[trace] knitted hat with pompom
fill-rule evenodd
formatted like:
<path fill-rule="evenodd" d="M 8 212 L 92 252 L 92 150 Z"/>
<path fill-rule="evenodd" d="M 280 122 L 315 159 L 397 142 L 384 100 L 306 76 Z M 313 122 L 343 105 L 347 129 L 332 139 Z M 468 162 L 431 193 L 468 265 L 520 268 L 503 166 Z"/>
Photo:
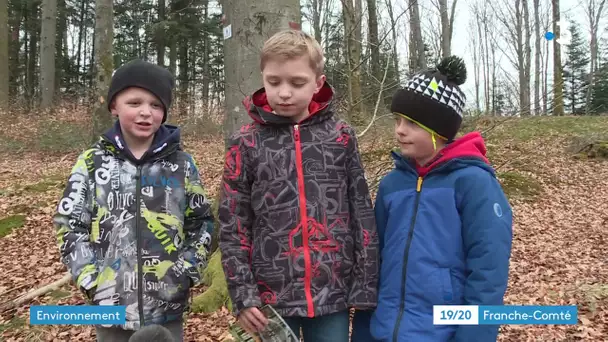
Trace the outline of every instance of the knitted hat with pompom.
<path fill-rule="evenodd" d="M 450 56 L 443 59 L 435 68 L 417 73 L 408 81 L 406 87 L 398 91 L 393 97 L 391 107 L 392 112 L 403 116 L 413 121 L 431 133 L 435 140 L 435 135 L 448 141 L 453 140 L 460 128 L 466 97 L 459 87 L 465 82 L 467 75 L 465 63 L 462 59 L 456 56 Z"/>

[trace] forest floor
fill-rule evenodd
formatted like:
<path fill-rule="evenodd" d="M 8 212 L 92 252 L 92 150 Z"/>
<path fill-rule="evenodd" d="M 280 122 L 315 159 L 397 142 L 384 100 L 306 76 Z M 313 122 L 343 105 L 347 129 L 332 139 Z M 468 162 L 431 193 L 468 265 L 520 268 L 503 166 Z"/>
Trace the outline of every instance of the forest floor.
<path fill-rule="evenodd" d="M 515 325 L 501 327 L 500 341 L 601 341 L 608 336 L 608 223 L 608 159 L 596 158 L 584 148 L 592 141 L 608 141 L 608 117 L 538 117 L 521 119 L 513 118 L 480 119 L 468 122 L 462 130 L 480 130 L 486 140 L 489 155 L 514 209 L 514 239 L 509 284 L 504 304 L 565 305 L 578 305 L 579 320 L 577 325 L 545 326 Z M 68 174 L 80 150 L 86 146 L 88 138 L 88 121 L 83 116 L 69 115 L 64 112 L 53 119 L 39 117 L 17 118 L 3 118 L 0 135 L 0 236 L 0 305 L 28 291 L 61 278 L 66 269 L 59 261 L 59 255 L 51 219 Z M 90 326 L 49 326 L 29 325 L 29 305 L 52 304 L 82 304 L 84 299 L 71 283 L 0 315 L 0 341 L 93 341 L 96 333 Z M 185 127 L 184 132 L 185 147 L 194 155 L 201 170 L 208 193 L 214 198 L 219 188 L 223 163 L 223 142 L 221 136 L 212 135 L 209 126 L 203 135 L 195 127 Z M 392 128 L 385 126 L 369 132 L 359 140 L 368 179 L 374 192 L 377 181 L 393 167 L 388 155 L 392 144 Z M 234 321 L 226 307 L 210 314 L 187 314 L 185 341 L 225 341 L 228 324 Z"/>

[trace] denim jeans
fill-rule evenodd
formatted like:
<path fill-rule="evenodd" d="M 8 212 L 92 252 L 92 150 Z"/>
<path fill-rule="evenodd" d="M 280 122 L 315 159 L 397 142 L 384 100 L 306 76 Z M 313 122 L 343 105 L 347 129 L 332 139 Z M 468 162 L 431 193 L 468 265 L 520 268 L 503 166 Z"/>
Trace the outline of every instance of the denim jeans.
<path fill-rule="evenodd" d="M 301 327 L 304 342 L 349 342 L 349 310 L 345 310 L 337 313 L 312 318 L 304 317 L 284 317 L 285 322 L 287 323 L 294 332 L 299 339 L 301 337 L 300 330 Z"/>

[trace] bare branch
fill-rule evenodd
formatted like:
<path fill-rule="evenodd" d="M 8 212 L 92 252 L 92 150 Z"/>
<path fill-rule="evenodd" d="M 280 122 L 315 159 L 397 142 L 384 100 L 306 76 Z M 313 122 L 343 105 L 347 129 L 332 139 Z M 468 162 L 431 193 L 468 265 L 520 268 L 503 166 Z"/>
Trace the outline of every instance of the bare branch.
<path fill-rule="evenodd" d="M 384 86 L 388 72 L 389 67 L 391 63 L 391 57 L 392 57 L 389 53 L 386 63 L 383 78 L 380 84 L 380 87 L 375 106 L 374 112 L 371 120 L 367 127 L 357 136 L 359 138 L 363 136 L 371 127 L 375 121 L 376 119 L 380 103 L 383 97 L 383 90 Z"/>

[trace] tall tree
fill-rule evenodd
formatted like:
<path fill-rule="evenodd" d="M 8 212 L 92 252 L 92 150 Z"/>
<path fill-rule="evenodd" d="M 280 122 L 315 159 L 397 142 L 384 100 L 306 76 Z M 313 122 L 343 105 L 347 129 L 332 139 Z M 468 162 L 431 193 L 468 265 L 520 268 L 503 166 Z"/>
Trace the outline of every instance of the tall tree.
<path fill-rule="evenodd" d="M 482 61 L 480 57 L 480 49 L 479 47 L 481 44 L 479 37 L 477 34 L 477 25 L 478 19 L 473 15 L 470 19 L 470 22 L 468 26 L 467 31 L 469 35 L 469 41 L 468 41 L 473 60 L 473 71 L 475 98 L 475 111 L 477 115 L 481 112 L 480 97 L 480 62 Z"/>
<path fill-rule="evenodd" d="M 523 44 L 521 53 L 523 58 L 521 62 L 520 79 L 520 97 L 521 115 L 529 115 L 531 112 L 530 96 L 531 66 L 531 48 L 530 43 L 531 35 L 528 0 L 522 0 L 524 35 L 522 38 Z"/>
<path fill-rule="evenodd" d="M 588 74 L 587 69 L 589 62 L 589 52 L 585 45 L 585 41 L 577 23 L 573 21 L 568 25 L 571 39 L 570 44 L 566 45 L 567 50 L 566 57 L 566 61 L 563 68 L 564 81 L 565 105 L 571 114 L 583 114 L 585 107 L 585 103 L 588 85 Z"/>
<path fill-rule="evenodd" d="M 409 44 L 410 66 L 410 72 L 412 73 L 426 68 L 426 55 L 425 46 L 422 35 L 420 12 L 418 0 L 408 0 L 410 15 L 410 39 Z"/>
<path fill-rule="evenodd" d="M 602 63 L 597 70 L 597 77 L 595 82 L 592 87 L 592 96 L 591 103 L 589 109 L 592 114 L 604 113 L 608 112 L 608 63 Z"/>
<path fill-rule="evenodd" d="M 552 9 L 553 31 L 557 39 L 553 39 L 553 111 L 553 115 L 558 116 L 564 116 L 563 84 L 561 54 L 561 46 L 558 40 L 560 36 L 560 28 L 559 24 L 560 18 L 559 0 L 552 0 Z"/>
<path fill-rule="evenodd" d="M 518 73 L 518 84 L 519 109 L 522 116 L 530 114 L 530 84 L 531 52 L 530 41 L 531 37 L 528 0 L 507 0 L 502 4 L 506 4 L 506 8 L 500 5 L 498 18 L 506 30 L 500 33 L 505 36 L 512 53 L 505 53 L 505 57 L 509 60 Z"/>
<path fill-rule="evenodd" d="M 107 109 L 107 96 L 113 72 L 113 40 L 114 36 L 113 29 L 113 0 L 95 0 L 95 31 L 94 52 L 95 88 L 97 108 L 93 120 L 93 139 L 97 139 L 97 137 L 105 129 L 111 125 L 112 119 L 110 114 Z"/>
<path fill-rule="evenodd" d="M 540 112 L 540 80 L 542 77 L 540 61 L 541 55 L 541 47 L 540 14 L 540 0 L 533 0 L 534 20 L 534 38 L 535 36 L 534 45 L 535 49 L 534 60 L 534 104 L 533 102 L 534 109 L 534 113 L 539 116 Z"/>
<path fill-rule="evenodd" d="M 392 37 L 392 44 L 393 54 L 391 58 L 393 62 L 396 76 L 396 81 L 399 85 L 400 81 L 400 74 L 399 61 L 397 49 L 397 19 L 395 16 L 393 9 L 393 5 L 391 0 L 385 0 L 387 8 L 390 24 L 391 29 L 390 29 Z"/>
<path fill-rule="evenodd" d="M 361 26 L 362 11 L 361 0 L 342 0 L 342 9 L 344 28 L 344 33 L 347 61 L 347 75 L 349 108 L 349 112 L 352 123 L 355 125 L 363 124 L 363 120 L 362 116 L 364 112 L 363 105 L 361 83 L 361 69 L 362 45 L 362 24 Z"/>
<path fill-rule="evenodd" d="M 380 62 L 380 50 L 378 32 L 378 16 L 377 11 L 376 0 L 367 0 L 368 18 L 368 42 L 370 58 L 371 72 L 374 78 L 378 80 L 382 80 L 382 70 Z"/>
<path fill-rule="evenodd" d="M 259 54 L 265 40 L 278 31 L 289 28 L 290 22 L 301 23 L 300 5 L 299 0 L 273 0 L 244 2 L 240 0 L 222 0 L 221 3 L 225 20 L 224 28 L 231 33 L 224 39 L 225 91 L 225 102 L 226 112 L 224 126 L 225 140 L 236 130 L 249 120 L 242 106 L 242 100 L 262 84 L 261 74 L 259 68 Z"/>
<path fill-rule="evenodd" d="M 38 47 L 40 40 L 40 22 L 39 18 L 40 0 L 34 0 L 23 3 L 25 8 L 24 12 L 26 31 L 26 39 L 24 45 L 25 45 L 26 57 L 24 63 L 26 65 L 25 76 L 25 91 L 26 99 L 25 103 L 30 108 L 34 101 L 39 78 L 36 77 L 38 70 L 38 62 L 39 51 Z"/>
<path fill-rule="evenodd" d="M 593 85 L 595 80 L 598 62 L 598 33 L 599 23 L 602 16 L 606 0 L 587 0 L 587 6 L 585 10 L 588 20 L 590 35 L 590 67 L 588 80 L 589 86 L 586 95 L 586 111 L 589 112 L 590 108 Z"/>
<path fill-rule="evenodd" d="M 157 64 L 161 66 L 165 66 L 165 35 L 166 31 L 165 14 L 166 5 L 165 0 L 158 0 L 158 16 L 159 24 L 155 31 L 155 35 L 157 54 Z"/>
<path fill-rule="evenodd" d="M 8 108 L 9 90 L 9 82 L 10 78 L 9 71 L 9 38 L 8 9 L 8 0 L 0 0 L 0 109 Z"/>
<path fill-rule="evenodd" d="M 458 0 L 453 0 L 451 8 L 448 14 L 448 0 L 439 0 L 438 7 L 439 7 L 441 28 L 441 45 L 442 57 L 446 57 L 451 55 L 451 46 L 455 13 L 456 6 Z"/>
<path fill-rule="evenodd" d="M 41 97 L 40 108 L 45 109 L 52 107 L 55 93 L 55 59 L 56 49 L 55 42 L 56 38 L 57 10 L 57 0 L 44 0 L 42 4 L 42 18 L 41 33 L 40 56 L 40 75 Z"/>

